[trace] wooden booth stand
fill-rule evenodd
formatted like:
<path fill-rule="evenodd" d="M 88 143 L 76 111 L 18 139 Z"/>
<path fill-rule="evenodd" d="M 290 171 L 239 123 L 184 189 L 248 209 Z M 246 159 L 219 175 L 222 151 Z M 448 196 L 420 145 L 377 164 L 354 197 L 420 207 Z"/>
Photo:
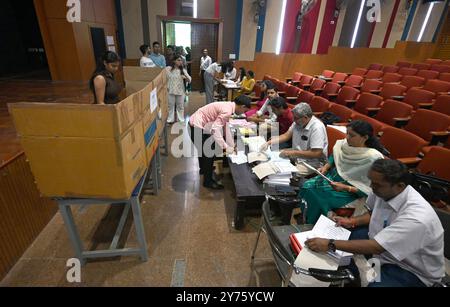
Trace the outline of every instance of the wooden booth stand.
<path fill-rule="evenodd" d="M 126 69 L 127 97 L 116 105 L 86 105 L 61 103 L 25 103 L 9 104 L 9 110 L 13 117 L 16 128 L 39 190 L 42 195 L 57 201 L 77 257 L 83 265 L 88 259 L 119 256 L 138 255 L 145 262 L 148 258 L 148 254 L 141 212 L 140 193 L 149 188 L 150 181 L 154 193 L 158 194 L 161 178 L 160 137 L 166 135 L 165 129 L 168 112 L 166 73 L 160 69 L 151 69 L 144 71 L 140 68 Z M 109 250 L 93 251 L 85 251 L 77 230 L 71 207 L 78 206 L 103 205 L 124 205 L 125 208 Z M 117 248 L 130 208 L 132 212 L 139 246 L 135 248 Z"/>

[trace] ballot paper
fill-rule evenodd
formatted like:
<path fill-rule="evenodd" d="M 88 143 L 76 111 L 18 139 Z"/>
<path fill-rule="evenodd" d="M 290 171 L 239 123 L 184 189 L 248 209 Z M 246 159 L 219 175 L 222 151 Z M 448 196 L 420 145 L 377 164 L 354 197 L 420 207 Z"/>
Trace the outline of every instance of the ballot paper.
<path fill-rule="evenodd" d="M 249 122 L 245 119 L 233 119 L 228 123 L 233 127 L 238 127 L 249 128 L 253 129 L 257 127 L 257 124 L 250 122 Z"/>
<path fill-rule="evenodd" d="M 271 162 L 263 163 L 254 168 L 253 167 L 253 171 L 257 177 L 261 180 L 271 175 L 280 174 L 289 174 L 293 173 L 298 172 L 297 168 L 290 163 L 291 162 L 286 160 L 286 161 L 275 162 Z"/>
<path fill-rule="evenodd" d="M 248 154 L 248 163 L 261 162 L 265 162 L 269 161 L 269 156 L 265 153 L 256 152 L 252 152 Z"/>
<path fill-rule="evenodd" d="M 334 182 L 329 179 L 329 178 L 324 175 L 319 171 L 318 170 L 307 163 L 303 161 L 301 163 L 305 165 L 307 168 L 311 170 L 315 173 L 320 176 L 331 184 Z"/>
<path fill-rule="evenodd" d="M 245 164 L 248 162 L 247 156 L 246 156 L 245 152 L 241 151 L 243 152 L 237 152 L 239 153 L 235 154 L 229 156 L 232 162 L 233 163 L 238 165 Z"/>
<path fill-rule="evenodd" d="M 260 150 L 263 145 L 266 144 L 266 140 L 261 136 L 255 136 L 257 137 L 242 138 L 244 143 L 244 144 L 248 145 L 250 153 L 251 152 L 258 152 L 262 151 Z"/>

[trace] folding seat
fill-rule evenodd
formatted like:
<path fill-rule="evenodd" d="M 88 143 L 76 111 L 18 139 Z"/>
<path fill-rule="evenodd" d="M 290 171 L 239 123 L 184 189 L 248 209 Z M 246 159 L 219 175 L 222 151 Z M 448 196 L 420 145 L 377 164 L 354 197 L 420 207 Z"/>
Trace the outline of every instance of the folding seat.
<path fill-rule="evenodd" d="M 415 68 L 419 70 L 419 71 L 422 70 L 430 70 L 431 66 L 431 64 L 423 63 L 417 63 L 412 65 L 412 68 Z"/>
<path fill-rule="evenodd" d="M 414 109 L 410 105 L 394 100 L 389 99 L 384 102 L 381 108 L 376 115 L 375 118 L 376 119 L 391 126 L 396 126 L 397 123 L 396 118 L 400 118 L 404 119 L 406 118 L 410 118 Z"/>
<path fill-rule="evenodd" d="M 304 89 L 304 85 L 305 86 L 309 87 L 313 81 L 315 79 L 312 76 L 308 75 L 303 75 L 300 80 L 299 83 L 298 87 L 301 89 Z"/>
<path fill-rule="evenodd" d="M 294 103 L 296 102 L 301 91 L 298 87 L 289 85 L 286 90 L 286 95 L 285 99 L 290 103 Z"/>
<path fill-rule="evenodd" d="M 385 73 L 381 80 L 384 83 L 392 83 L 401 82 L 401 81 L 403 77 L 402 75 L 395 73 Z"/>
<path fill-rule="evenodd" d="M 359 94 L 360 94 L 360 91 L 352 87 L 344 86 L 339 92 L 335 100 L 333 98 L 333 96 L 330 96 L 331 100 L 329 101 L 333 101 L 336 103 L 346 106 L 347 106 L 347 101 L 351 101 L 353 102 L 357 99 Z"/>
<path fill-rule="evenodd" d="M 418 109 L 413 115 L 411 119 L 405 127 L 405 131 L 406 130 L 416 135 L 429 142 L 432 142 L 433 136 L 437 133 L 441 134 L 446 132 L 450 125 L 450 117 L 444 114 L 439 113 L 434 111 L 423 109 Z"/>
<path fill-rule="evenodd" d="M 440 73 L 436 71 L 428 70 L 419 70 L 419 73 L 418 71 L 417 76 L 425 78 L 425 80 L 431 80 L 436 79 L 438 78 Z"/>
<path fill-rule="evenodd" d="M 364 81 L 364 83 L 360 89 L 362 93 L 366 92 L 369 93 L 373 92 L 373 91 L 377 93 L 381 91 L 381 88 L 383 84 L 383 82 L 373 79 L 368 79 Z"/>
<path fill-rule="evenodd" d="M 430 147 L 422 161 L 421 161 L 417 167 L 417 171 L 422 174 L 430 174 L 434 176 L 445 180 L 450 181 L 450 163 L 441 163 L 444 161 L 450 161 L 450 149 L 442 147 L 432 146 L 434 147 Z"/>
<path fill-rule="evenodd" d="M 345 83 L 346 78 L 347 80 L 348 75 L 345 73 L 341 73 L 337 72 L 339 73 L 335 73 L 331 82 L 341 84 Z"/>
<path fill-rule="evenodd" d="M 319 79 L 315 79 L 312 83 L 309 89 L 305 85 L 304 88 L 306 91 L 308 89 L 309 91 L 315 94 L 319 94 L 326 84 L 327 83 L 325 80 Z"/>
<path fill-rule="evenodd" d="M 377 95 L 372 94 L 368 93 L 363 93 L 358 99 L 354 105 L 354 110 L 364 115 L 368 115 L 369 113 L 369 109 L 373 108 L 377 108 L 380 107 L 383 101 L 383 98 Z"/>
<path fill-rule="evenodd" d="M 338 140 L 342 140 L 346 138 L 346 134 L 343 132 L 339 130 L 329 126 L 327 126 L 328 146 L 328 156 L 330 156 L 333 154 L 333 150 L 335 145 Z"/>
<path fill-rule="evenodd" d="M 449 116 L 450 116 L 450 96 L 448 95 L 440 95 L 436 100 L 434 104 L 433 105 L 432 110 L 439 113 L 445 114 Z"/>
<path fill-rule="evenodd" d="M 438 95 L 442 94 L 446 94 L 450 92 L 450 82 L 447 82 L 439 80 L 428 80 L 423 88 L 425 90 L 427 90 L 434 93 Z"/>
<path fill-rule="evenodd" d="M 450 73 L 441 73 L 439 76 L 439 80 L 443 81 L 450 82 Z"/>
<path fill-rule="evenodd" d="M 331 103 L 331 105 L 328 111 L 339 117 L 342 120 L 339 122 L 344 123 L 348 123 L 352 118 L 353 112 L 354 111 L 346 107 L 335 103 Z"/>
<path fill-rule="evenodd" d="M 289 84 L 282 81 L 276 81 L 275 84 L 279 92 L 279 95 L 285 97 L 286 95 L 287 88 L 290 86 Z"/>
<path fill-rule="evenodd" d="M 400 84 L 407 87 L 408 90 L 413 87 L 421 87 L 425 84 L 425 80 L 423 77 L 413 76 L 404 76 Z"/>
<path fill-rule="evenodd" d="M 433 65 L 437 64 L 441 64 L 443 61 L 441 59 L 437 59 L 429 58 L 430 59 L 426 59 L 425 62 L 425 63 Z"/>
<path fill-rule="evenodd" d="M 418 73 L 418 69 L 414 68 L 410 68 L 405 67 L 401 68 L 400 68 L 398 72 L 400 75 L 407 76 L 414 76 Z"/>
<path fill-rule="evenodd" d="M 435 64 L 437 65 L 432 65 L 431 70 L 436 71 L 440 73 L 449 73 L 450 71 L 450 66 L 446 65 L 439 65 Z"/>
<path fill-rule="evenodd" d="M 336 83 L 328 82 L 323 89 L 321 95 L 319 95 L 329 100 L 336 98 L 338 94 L 341 87 L 340 85 Z M 319 92 L 318 90 L 317 92 Z"/>
<path fill-rule="evenodd" d="M 311 101 L 314 97 L 315 95 L 313 93 L 303 90 L 301 90 L 296 101 L 296 104 L 301 103 L 311 103 Z"/>
<path fill-rule="evenodd" d="M 407 68 L 411 67 L 412 65 L 412 63 L 404 61 L 401 61 L 397 62 L 396 66 L 400 68 L 406 67 Z"/>
<path fill-rule="evenodd" d="M 381 79 L 383 77 L 384 73 L 382 71 L 378 70 L 369 70 L 365 76 L 366 80 L 369 79 Z"/>
<path fill-rule="evenodd" d="M 345 84 L 347 86 L 355 87 L 356 88 L 360 88 L 364 80 L 363 77 L 355 75 L 351 75 L 346 79 Z"/>
<path fill-rule="evenodd" d="M 386 66 L 383 68 L 383 72 L 386 73 L 397 73 L 399 71 L 399 67 L 392 65 L 388 65 L 390 66 Z"/>
<path fill-rule="evenodd" d="M 352 75 L 356 75 L 359 76 L 364 77 L 368 71 L 367 69 L 361 68 L 355 68 L 352 73 Z"/>
<path fill-rule="evenodd" d="M 315 115 L 319 115 L 322 113 L 326 112 L 330 108 L 331 104 L 328 100 L 322 97 L 316 96 L 314 96 L 309 104 L 310 104 L 311 107 Z"/>
<path fill-rule="evenodd" d="M 416 158 L 419 154 L 423 147 L 427 145 L 427 142 L 421 138 L 407 131 L 400 129 L 392 127 L 387 127 L 383 129 L 381 138 L 380 139 L 381 144 L 390 152 L 389 158 L 395 159 Z"/>
<path fill-rule="evenodd" d="M 359 120 L 365 121 L 371 125 L 374 131 L 375 136 L 376 135 L 380 135 L 381 133 L 388 125 L 385 124 L 373 118 L 357 112 L 354 112 L 352 116 L 352 121 Z"/>
<path fill-rule="evenodd" d="M 377 95 L 382 96 L 383 100 L 390 99 L 395 99 L 392 97 L 402 96 L 404 95 L 407 90 L 408 89 L 404 86 L 399 84 L 393 83 L 385 83 L 382 88 L 381 92 Z"/>
<path fill-rule="evenodd" d="M 293 85 L 297 85 L 298 84 L 300 80 L 303 75 L 303 74 L 299 72 L 296 72 L 294 73 L 292 78 L 288 78 L 287 77 L 286 82 L 291 84 Z"/>
<path fill-rule="evenodd" d="M 431 104 L 433 100 L 436 96 L 434 93 L 420 88 L 412 88 L 407 91 L 406 96 L 402 99 L 398 99 L 405 103 L 411 105 L 415 110 L 423 106 L 422 104 Z"/>
<path fill-rule="evenodd" d="M 333 78 L 333 77 L 335 73 L 334 71 L 329 70 L 325 70 L 323 71 L 321 76 L 323 76 L 325 78 Z"/>
<path fill-rule="evenodd" d="M 378 63 L 372 63 L 374 64 L 370 64 L 368 68 L 368 70 L 376 70 L 381 71 L 383 69 L 383 65 Z"/>

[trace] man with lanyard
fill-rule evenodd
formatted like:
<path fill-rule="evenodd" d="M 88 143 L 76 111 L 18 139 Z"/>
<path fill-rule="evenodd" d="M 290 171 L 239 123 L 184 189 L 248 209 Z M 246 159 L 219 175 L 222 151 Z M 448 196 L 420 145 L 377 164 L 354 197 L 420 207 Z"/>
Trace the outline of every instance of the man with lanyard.
<path fill-rule="evenodd" d="M 339 241 L 317 238 L 306 241 L 306 246 L 316 252 L 323 252 L 339 250 L 360 255 L 373 255 L 381 261 L 381 267 L 379 281 L 371 283 L 368 287 L 418 287 L 431 286 L 440 282 L 445 275 L 444 242 L 444 231 L 441 223 L 436 213 L 432 207 L 414 188 L 409 185 L 410 175 L 406 166 L 398 161 L 385 159 L 376 161 L 369 172 L 373 193 L 367 198 L 367 205 L 371 212 L 359 217 L 351 218 L 335 218 L 338 225 L 354 230 L 349 241 Z M 359 274 L 353 266 L 354 273 Z"/>

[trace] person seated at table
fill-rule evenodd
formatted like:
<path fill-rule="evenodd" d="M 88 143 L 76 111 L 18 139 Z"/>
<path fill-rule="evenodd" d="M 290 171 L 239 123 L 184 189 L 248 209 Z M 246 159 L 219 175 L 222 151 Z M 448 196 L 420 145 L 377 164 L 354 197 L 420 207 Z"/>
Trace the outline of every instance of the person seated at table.
<path fill-rule="evenodd" d="M 367 214 L 354 218 L 335 217 L 335 221 L 339 225 L 353 230 L 349 241 L 335 241 L 319 238 L 312 238 L 306 241 L 306 246 L 314 252 L 325 252 L 339 250 L 360 255 L 372 255 L 380 261 L 379 282 L 372 282 L 367 285 L 371 287 L 419 287 L 432 286 L 441 282 L 445 274 L 444 239 L 444 230 L 438 216 L 430 204 L 410 185 L 410 176 L 407 165 L 395 160 L 381 159 L 374 162 L 369 168 L 368 179 L 373 191 L 369 196 L 366 203 L 370 210 Z M 350 268 L 357 277 L 360 273 L 355 265 L 351 265 Z"/>
<path fill-rule="evenodd" d="M 311 107 L 305 103 L 299 103 L 292 111 L 294 118 L 294 123 L 286 133 L 280 136 L 271 138 L 266 144 L 262 146 L 261 150 L 267 149 L 268 147 L 292 141 L 292 149 L 283 150 L 279 156 L 296 161 L 297 167 L 301 176 L 306 177 L 314 173 L 314 172 L 301 163 L 306 162 L 310 165 L 316 168 L 320 168 L 325 164 L 328 151 L 328 140 L 326 128 L 322 122 L 314 116 Z M 276 150 L 278 148 L 271 148 Z"/>
<path fill-rule="evenodd" d="M 269 88 L 271 89 L 275 88 L 275 86 L 273 82 L 269 80 L 266 80 L 261 82 L 259 86 L 260 86 L 261 94 L 257 103 L 256 108 L 253 109 L 249 111 L 245 114 L 248 119 L 255 116 L 256 115 L 258 111 L 262 110 L 262 114 L 265 114 L 267 109 L 269 105 L 269 99 L 267 92 Z"/>
<path fill-rule="evenodd" d="M 242 83 L 243 79 L 246 77 L 247 73 L 245 68 L 244 67 L 240 67 L 238 73 L 237 80 L 235 81 L 239 84 Z"/>
<path fill-rule="evenodd" d="M 246 72 L 246 76 L 245 76 L 240 84 L 237 84 L 240 86 L 240 90 L 239 90 L 235 93 L 234 98 L 236 98 L 242 95 L 246 95 L 252 93 L 256 82 L 254 78 L 254 72 L 250 70 Z"/>
<path fill-rule="evenodd" d="M 242 115 L 250 109 L 251 105 L 251 99 L 244 95 L 237 98 L 234 103 L 226 102 L 217 102 L 209 104 L 201 108 L 190 117 L 190 129 L 188 129 L 192 141 L 197 149 L 199 157 L 200 174 L 204 174 L 204 181 L 203 186 L 211 189 L 220 190 L 225 187 L 213 180 L 213 166 L 215 155 L 215 146 L 216 142 L 227 154 L 233 154 L 235 151 L 235 144 L 228 123 L 233 114 Z M 210 141 L 211 134 L 214 140 L 211 145 Z M 226 137 L 223 136 L 225 130 Z M 205 147 L 205 143 L 210 145 Z"/>
<path fill-rule="evenodd" d="M 347 128 L 347 135 L 346 139 L 337 141 L 335 146 L 327 164 L 318 170 L 324 175 L 333 183 L 330 183 L 320 176 L 318 176 L 306 182 L 301 189 L 299 195 L 306 203 L 307 209 L 305 210 L 304 205 L 301 206 L 302 212 L 306 212 L 306 222 L 314 225 L 321 215 L 327 215 L 329 211 L 346 206 L 356 200 L 368 196 L 372 191 L 370 181 L 367 175 L 373 163 L 378 160 L 384 158 L 382 146 L 374 135 L 373 129 L 371 125 L 364 121 L 352 121 Z"/>
<path fill-rule="evenodd" d="M 294 121 L 294 117 L 292 111 L 288 106 L 285 99 L 282 97 L 276 97 L 270 101 L 270 105 L 273 111 L 277 118 L 275 123 L 264 123 L 260 125 L 260 135 L 264 136 L 269 134 L 269 131 L 271 136 L 277 136 L 282 135 L 288 132 Z M 280 149 L 292 148 L 292 143 L 293 142 L 289 141 L 285 143 L 279 144 Z"/>
<path fill-rule="evenodd" d="M 247 121 L 257 123 L 259 124 L 267 122 L 276 122 L 276 116 L 272 109 L 270 105 L 270 101 L 275 98 L 279 97 L 277 88 L 273 82 L 270 81 L 266 83 L 266 98 L 263 103 L 260 109 L 250 116 L 251 117 L 247 116 Z M 260 102 L 259 104 L 263 101 Z"/>

